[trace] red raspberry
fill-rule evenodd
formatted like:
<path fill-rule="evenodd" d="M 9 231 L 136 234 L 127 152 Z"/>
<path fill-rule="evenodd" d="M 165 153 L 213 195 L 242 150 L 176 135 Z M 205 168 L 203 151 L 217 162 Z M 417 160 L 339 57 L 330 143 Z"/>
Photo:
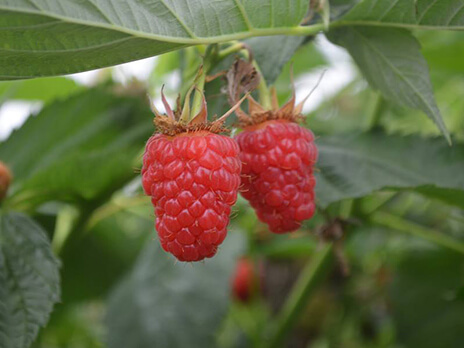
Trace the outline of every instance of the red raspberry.
<path fill-rule="evenodd" d="M 242 161 L 242 184 L 241 193 L 255 209 L 260 220 L 268 224 L 271 231 L 275 233 L 282 233 L 296 230 L 300 227 L 301 221 L 312 218 L 315 210 L 314 197 L 315 179 L 313 173 L 313 167 L 317 158 L 317 149 L 314 143 L 314 137 L 311 131 L 287 120 L 282 119 L 267 121 L 247 128 L 236 137 L 238 143 L 241 150 L 240 157 Z"/>
<path fill-rule="evenodd" d="M 266 107 L 259 104 L 252 97 L 248 96 L 248 113 L 243 112 L 238 106 L 236 113 L 243 131 L 236 138 L 240 148 L 240 157 L 243 166 L 241 178 L 242 184 L 241 193 L 255 209 L 260 220 L 268 224 L 271 231 L 275 233 L 283 233 L 293 231 L 299 228 L 302 221 L 311 218 L 315 212 L 314 193 L 315 179 L 313 173 L 313 167 L 317 159 L 317 149 L 314 143 L 314 137 L 311 131 L 301 127 L 296 122 L 302 118 L 301 112 L 304 103 L 311 93 L 299 104 L 295 106 L 295 94 L 286 104 L 279 108 L 276 90 L 274 88 L 269 96 L 265 91 L 260 90 L 260 97 L 265 101 Z M 234 104 L 242 93 L 248 92 L 257 86 L 260 77 L 250 61 L 237 60 L 231 67 L 227 73 L 229 103 Z"/>
<path fill-rule="evenodd" d="M 300 104 L 295 105 L 295 95 L 283 106 L 279 107 L 275 88 L 268 97 L 265 92 L 260 90 L 260 97 L 265 101 L 266 107 L 259 104 L 252 97 L 248 96 L 248 110 L 247 114 L 238 107 L 236 113 L 243 131 L 236 138 L 240 148 L 240 158 L 242 162 L 242 182 L 241 193 L 255 209 L 260 220 L 268 224 L 271 231 L 275 233 L 283 233 L 293 231 L 299 228 L 302 221 L 311 218 L 315 212 L 314 195 L 315 179 L 313 175 L 313 167 L 317 158 L 317 150 L 314 143 L 314 137 L 311 131 L 301 127 L 296 122 L 302 118 L 301 112 L 303 104 L 308 97 Z M 251 61 L 237 60 L 227 72 L 229 103 L 234 104 L 242 93 L 250 91 L 256 84 L 257 71 L 253 67 Z"/>
<path fill-rule="evenodd" d="M 2 200 L 6 195 L 9 186 L 11 182 L 12 176 L 10 171 L 6 165 L 2 162 L 0 160 L 0 200 Z"/>
<path fill-rule="evenodd" d="M 232 277 L 232 293 L 235 298 L 244 303 L 248 302 L 252 296 L 256 289 L 257 283 L 257 276 L 255 272 L 253 263 L 249 259 L 244 257 L 238 260 L 235 270 Z"/>
<path fill-rule="evenodd" d="M 163 249 L 172 254 L 180 261 L 199 261 L 215 255 L 217 248 L 225 239 L 232 205 L 236 202 L 240 179 L 241 163 L 238 157 L 239 149 L 235 141 L 228 137 L 216 134 L 211 131 L 218 127 L 217 123 L 207 124 L 202 122 L 184 125 L 178 121 L 172 122 L 175 118 L 173 113 L 169 118 L 158 114 L 155 120 L 160 128 L 170 123 L 164 134 L 155 134 L 148 141 L 143 159 L 142 180 L 145 193 L 151 196 L 157 218 L 156 228 Z M 202 112 L 206 114 L 206 104 Z"/>

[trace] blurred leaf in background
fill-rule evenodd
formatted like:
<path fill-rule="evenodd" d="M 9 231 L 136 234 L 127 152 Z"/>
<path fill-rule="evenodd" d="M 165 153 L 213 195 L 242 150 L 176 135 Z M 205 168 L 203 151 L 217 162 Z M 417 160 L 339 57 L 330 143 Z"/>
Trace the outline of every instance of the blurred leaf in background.
<path fill-rule="evenodd" d="M 229 231 L 229 235 L 214 259 L 208 259 L 202 264 L 193 265 L 174 263 L 174 260 L 163 252 L 158 242 L 150 242 L 142 253 L 132 272 L 116 289 L 110 298 L 107 320 L 109 330 L 107 338 L 109 347 L 187 347 L 213 347 L 216 335 L 227 310 L 230 299 L 230 278 L 236 262 L 243 249 L 243 240 L 237 232 Z"/>
<path fill-rule="evenodd" d="M 45 103 L 48 103 L 58 98 L 63 98 L 84 89 L 84 87 L 79 85 L 74 81 L 72 79 L 63 77 L 53 77 L 49 78 L 44 78 L 28 80 L 24 80 L 11 82 L 0 82 L 0 95 L 9 99 L 10 100 L 14 99 L 23 100 L 39 100 Z"/>
<path fill-rule="evenodd" d="M 143 144 L 153 131 L 152 116 L 148 106 L 136 99 L 117 97 L 101 88 L 88 90 L 46 107 L 36 116 L 29 118 L 23 127 L 15 132 L 5 141 L 0 144 L 0 157 L 11 169 L 15 178 L 9 199 L 6 203 L 16 208 L 22 204 L 31 209 L 48 200 L 58 200 L 76 203 L 95 201 L 121 187 L 136 175 L 137 157 Z"/>

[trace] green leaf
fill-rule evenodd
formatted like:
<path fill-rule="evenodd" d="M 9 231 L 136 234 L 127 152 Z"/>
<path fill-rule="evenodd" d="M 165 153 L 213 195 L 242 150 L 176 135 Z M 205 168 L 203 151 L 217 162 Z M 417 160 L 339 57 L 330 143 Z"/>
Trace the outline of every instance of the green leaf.
<path fill-rule="evenodd" d="M 282 67 L 277 79 L 274 83 L 277 91 L 279 101 L 282 105 L 288 101 L 291 97 L 292 93 L 291 79 L 292 71 L 295 79 L 304 74 L 313 72 L 317 69 L 320 69 L 328 65 L 328 61 L 316 47 L 313 40 L 308 42 L 306 40 L 289 57 L 286 64 Z"/>
<path fill-rule="evenodd" d="M 277 36 L 275 37 L 268 37 L 252 38 L 245 41 L 250 47 L 267 83 L 272 84 L 276 81 L 284 66 L 293 56 L 298 49 L 305 43 L 305 37 Z"/>
<path fill-rule="evenodd" d="M 74 302 L 98 298 L 105 298 L 109 291 L 132 266 L 145 241 L 149 239 L 153 243 L 153 207 L 149 202 L 149 198 L 141 196 L 137 199 L 145 204 L 133 207 L 124 207 L 124 200 L 113 201 L 103 206 L 94 213 L 94 217 L 101 215 L 112 214 L 108 216 L 104 216 L 102 221 L 97 222 L 95 226 L 90 226 L 88 231 L 81 240 L 61 256 L 64 270 L 62 277 L 62 296 L 63 302 L 68 304 Z M 122 211 L 113 211 L 120 208 Z"/>
<path fill-rule="evenodd" d="M 65 100 L 54 103 L 46 107 L 35 117 L 30 117 L 23 127 L 16 131 L 4 142 L 0 144 L 0 158 L 11 168 L 14 178 L 13 185 L 10 189 L 11 195 L 5 203 L 20 209 L 30 209 L 47 200 L 54 200 L 86 204 L 111 193 L 122 186 L 135 176 L 135 163 L 145 142 L 153 131 L 152 116 L 148 107 L 141 100 L 115 96 L 101 89 L 91 89 Z"/>
<path fill-rule="evenodd" d="M 460 0 L 397 0 L 391 1 L 363 0 L 348 13 L 341 21 L 346 24 L 375 25 L 379 26 L 384 25 L 422 29 L 443 29 L 464 30 L 464 3 Z"/>
<path fill-rule="evenodd" d="M 231 232 L 215 257 L 202 263 L 189 264 L 177 263 L 162 250 L 157 240 L 149 242 L 129 277 L 123 281 L 110 298 L 107 318 L 109 348 L 129 347 L 146 348 L 167 347 L 214 347 L 215 335 L 225 316 L 230 297 L 229 279 L 242 246 L 240 235 Z"/>
<path fill-rule="evenodd" d="M 447 130 L 435 101 L 427 64 L 420 51 L 420 46 L 416 39 L 406 30 L 396 29 L 357 27 L 348 27 L 333 31 L 329 37 L 333 42 L 346 48 L 349 52 L 372 87 L 379 90 L 387 99 L 409 107 L 422 110 L 427 116 L 433 120 L 449 142 L 449 134 Z"/>
<path fill-rule="evenodd" d="M 456 144 L 451 147 L 438 139 L 425 139 L 415 136 L 402 137 L 398 136 L 388 136 L 381 132 L 374 132 L 367 134 L 355 134 L 321 138 L 317 142 L 320 156 L 317 165 L 319 171 L 317 175 L 316 195 L 320 206 L 325 207 L 330 203 L 349 198 L 361 197 L 382 189 L 415 189 L 424 194 L 464 207 L 464 178 L 461 174 L 464 170 L 464 145 Z M 453 195 L 446 194 L 454 191 Z"/>
<path fill-rule="evenodd" d="M 27 348 L 34 341 L 40 328 L 47 323 L 54 304 L 60 299 L 59 275 L 59 263 L 52 253 L 50 244 L 45 233 L 36 223 L 26 216 L 18 213 L 1 213 L 0 218 L 0 347 L 5 348 Z"/>
<path fill-rule="evenodd" d="M 0 79 L 16 79 L 72 73 L 112 65 L 156 55 L 191 45 L 221 42 L 254 36 L 276 34 L 286 28 L 295 28 L 303 18 L 308 8 L 308 1 L 252 0 L 227 0 L 212 2 L 208 0 L 189 1 L 181 0 L 132 0 L 122 1 L 102 0 L 97 2 L 89 0 L 75 1 L 42 0 L 26 1 L 0 0 L 0 29 L 2 33 L 2 42 L 0 46 Z"/>
<path fill-rule="evenodd" d="M 424 46 L 423 53 L 433 73 L 440 72 L 448 72 L 451 76 L 445 76 L 447 80 L 451 77 L 464 73 L 464 66 L 462 63 L 464 59 L 464 40 L 461 32 L 442 32 L 444 31 L 434 32 L 428 31 L 423 33 L 419 38 L 423 46 Z"/>
<path fill-rule="evenodd" d="M 439 347 L 448 348 L 459 347 L 464 340 L 464 302 L 458 298 L 459 291 L 464 284 L 462 280 L 464 263 L 462 256 L 442 250 L 428 249 L 410 249 L 395 269 L 392 283 L 390 287 L 390 302 L 397 332 L 397 340 L 406 347 L 434 348 Z"/>
<path fill-rule="evenodd" d="M 54 77 L 50 78 L 45 78 L 21 81 L 16 81 L 0 82 L 0 96 L 6 93 L 9 99 L 34 100 L 40 100 L 46 103 L 58 98 L 66 97 L 75 92 L 82 90 L 84 88 L 78 85 L 77 83 L 70 79 L 62 77 Z"/>
<path fill-rule="evenodd" d="M 354 7 L 359 0 L 327 0 L 330 4 L 330 16 L 331 20 L 335 20 L 341 17 Z"/>

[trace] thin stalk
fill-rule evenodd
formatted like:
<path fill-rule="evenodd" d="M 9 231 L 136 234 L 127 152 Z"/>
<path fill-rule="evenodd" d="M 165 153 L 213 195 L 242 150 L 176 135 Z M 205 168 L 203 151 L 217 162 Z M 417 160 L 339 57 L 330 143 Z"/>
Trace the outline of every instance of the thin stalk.
<path fill-rule="evenodd" d="M 226 48 L 222 49 L 218 52 L 218 57 L 217 55 L 218 60 L 222 60 L 231 54 L 236 53 L 244 49 L 244 44 L 241 42 L 237 42 L 239 41 L 235 42 L 231 45 Z"/>
<path fill-rule="evenodd" d="M 354 200 L 352 199 L 349 200 L 341 201 L 339 214 L 340 218 L 344 219 L 348 219 L 351 215 L 353 210 L 354 204 Z"/>
<path fill-rule="evenodd" d="M 76 221 L 79 216 L 79 212 L 78 209 L 72 206 L 66 206 L 61 208 L 57 215 L 54 232 L 52 242 L 52 248 L 56 255 L 59 255 L 61 251 L 63 245 L 68 238 L 73 228 L 73 225 Z"/>
<path fill-rule="evenodd" d="M 190 114 L 192 118 L 193 117 L 199 112 L 201 108 L 203 95 L 202 93 L 204 89 L 206 74 L 207 67 L 205 65 L 203 68 L 203 72 L 198 76 L 196 81 L 195 84 L 197 89 L 195 90 L 193 99 L 192 104 L 192 109 Z M 187 99 L 185 102 L 189 102 Z"/>
<path fill-rule="evenodd" d="M 309 299 L 311 294 L 324 278 L 333 259 L 333 243 L 325 243 L 320 250 L 316 251 L 314 255 L 308 262 L 302 271 L 299 278 L 293 288 L 282 309 L 277 318 L 273 334 L 268 342 L 264 344 L 265 347 L 276 348 L 284 346 L 283 342 L 286 337 L 304 309 Z"/>
<path fill-rule="evenodd" d="M 261 78 L 258 86 L 258 90 L 260 103 L 266 110 L 270 110 L 272 107 L 271 99 L 271 95 L 268 87 L 260 68 L 256 61 L 257 60 L 253 60 L 253 65 L 257 71 Z"/>
<path fill-rule="evenodd" d="M 368 216 L 372 214 L 380 209 L 393 200 L 398 194 L 398 192 L 393 192 L 389 193 L 384 193 L 385 197 L 382 198 L 378 201 L 374 203 L 369 200 L 367 202 L 365 205 L 369 208 L 365 208 L 363 203 L 362 208 L 362 212 L 363 214 Z"/>
<path fill-rule="evenodd" d="M 435 244 L 455 251 L 464 255 L 464 243 L 441 233 L 439 233 L 434 230 L 422 226 L 391 214 L 383 212 L 378 212 L 371 215 L 370 220 L 375 224 L 389 228 L 398 231 L 408 233 L 426 240 Z"/>
<path fill-rule="evenodd" d="M 197 47 L 197 51 L 203 56 L 203 63 L 201 67 L 199 72 L 195 78 L 194 83 L 196 87 L 193 98 L 192 104 L 192 108 L 190 114 L 193 119 L 201 109 L 204 96 L 203 92 L 206 80 L 206 76 L 212 67 L 215 60 L 217 56 L 217 45 L 213 45 L 207 46 L 202 45 Z M 183 102 L 189 102 L 188 100 Z"/>
<path fill-rule="evenodd" d="M 81 241 L 87 230 L 87 226 L 88 222 L 92 215 L 93 208 L 86 208 L 80 212 L 77 218 L 74 222 L 72 226 L 67 234 L 66 238 L 60 241 L 59 246 L 56 247 L 55 252 L 60 256 L 64 255 L 70 250 L 77 244 Z"/>
<path fill-rule="evenodd" d="M 381 117 L 385 109 L 386 102 L 382 95 L 378 94 L 375 103 L 373 110 L 370 116 L 367 120 L 365 128 L 366 132 L 367 131 L 374 129 L 379 123 Z"/>

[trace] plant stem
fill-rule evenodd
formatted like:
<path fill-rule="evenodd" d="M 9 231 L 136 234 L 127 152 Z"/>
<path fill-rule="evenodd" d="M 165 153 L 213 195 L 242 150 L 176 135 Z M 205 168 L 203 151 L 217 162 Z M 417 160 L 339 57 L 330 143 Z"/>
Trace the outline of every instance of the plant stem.
<path fill-rule="evenodd" d="M 370 216 L 370 222 L 395 230 L 408 233 L 412 235 L 417 236 L 435 244 L 455 251 L 464 254 L 464 243 L 441 233 L 439 233 L 434 230 L 424 227 L 391 214 L 383 212 L 378 212 Z"/>
<path fill-rule="evenodd" d="M 304 309 L 311 294 L 327 273 L 328 267 L 331 263 L 333 259 L 333 243 L 325 243 L 320 250 L 316 251 L 314 255 L 305 266 L 278 316 L 273 333 L 266 347 L 276 348 L 284 346 L 282 343 L 301 313 Z"/>
<path fill-rule="evenodd" d="M 57 245 L 55 250 L 56 254 L 60 256 L 64 255 L 76 245 L 82 238 L 87 230 L 87 224 L 92 215 L 94 209 L 89 207 L 80 211 L 78 216 L 76 220 L 74 221 L 72 226 L 68 232 L 65 239 L 60 241 L 59 245 Z"/>
<path fill-rule="evenodd" d="M 193 99 L 192 104 L 191 117 L 193 117 L 200 111 L 202 103 L 204 86 L 205 84 L 206 74 L 206 70 L 207 72 L 208 68 L 205 64 L 202 69 L 203 69 L 202 73 L 197 78 L 195 84 L 197 89 L 195 90 Z M 187 99 L 185 102 L 189 102 Z"/>
<path fill-rule="evenodd" d="M 244 49 L 244 45 L 243 43 L 238 41 L 234 41 L 234 43 L 226 48 L 220 50 L 217 57 L 219 61 L 222 60 L 231 54 L 238 52 Z"/>
<path fill-rule="evenodd" d="M 68 238 L 72 230 L 73 226 L 79 215 L 78 209 L 73 206 L 65 206 L 59 210 L 56 218 L 55 229 L 53 235 L 52 244 L 52 248 L 56 255 L 59 255 L 61 251 L 63 245 Z"/>
<path fill-rule="evenodd" d="M 354 200 L 352 199 L 348 199 L 350 200 L 345 200 L 341 202 L 340 206 L 339 217 L 343 219 L 347 219 L 351 216 L 353 209 L 354 204 Z"/>
<path fill-rule="evenodd" d="M 382 95 L 378 94 L 377 95 L 377 96 L 373 110 L 370 116 L 367 120 L 365 128 L 366 131 L 369 131 L 375 128 L 378 124 L 382 115 L 386 105 L 385 100 Z"/>
<path fill-rule="evenodd" d="M 260 79 L 258 87 L 258 91 L 259 95 L 260 103 L 266 110 L 270 110 L 272 107 L 271 99 L 271 95 L 269 89 L 262 73 L 259 67 L 259 66 L 255 60 L 253 60 L 253 65 L 257 71 L 260 76 Z"/>

